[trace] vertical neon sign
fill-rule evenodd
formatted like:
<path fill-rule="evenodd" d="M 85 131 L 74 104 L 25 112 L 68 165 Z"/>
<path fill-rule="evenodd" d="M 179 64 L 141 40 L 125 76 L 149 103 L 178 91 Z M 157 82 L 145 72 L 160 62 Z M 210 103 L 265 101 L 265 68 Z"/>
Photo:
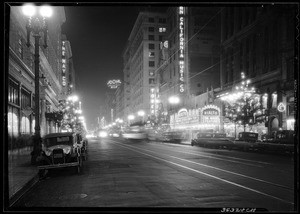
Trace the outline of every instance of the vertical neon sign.
<path fill-rule="evenodd" d="M 62 84 L 65 88 L 66 84 L 66 65 L 65 50 L 65 41 L 63 41 L 62 44 Z"/>
<path fill-rule="evenodd" d="M 179 9 L 179 78 L 180 82 L 179 89 L 182 94 L 185 91 L 184 86 L 184 78 L 185 60 L 185 37 L 184 32 L 185 28 L 184 23 L 184 7 L 180 6 Z"/>

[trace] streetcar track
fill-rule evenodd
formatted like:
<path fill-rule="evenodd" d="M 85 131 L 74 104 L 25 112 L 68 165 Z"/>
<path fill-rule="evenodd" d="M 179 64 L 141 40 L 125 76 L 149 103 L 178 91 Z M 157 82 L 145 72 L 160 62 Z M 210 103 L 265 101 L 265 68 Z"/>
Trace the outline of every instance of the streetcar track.
<path fill-rule="evenodd" d="M 184 161 L 199 165 L 221 171 L 236 175 L 250 179 L 265 183 L 275 186 L 276 186 L 290 190 L 294 190 L 292 188 L 278 184 L 271 182 L 263 180 L 249 176 L 238 173 L 237 173 L 230 171 L 215 167 L 209 165 L 203 164 L 193 161 L 181 158 L 180 158 L 173 156 L 165 154 L 163 154 L 169 157 L 170 157 Z M 146 149 L 144 149 L 135 147 L 135 148 L 150 152 L 154 153 L 156 152 Z M 189 154 L 197 155 L 198 154 L 192 153 L 187 153 Z M 180 153 L 186 153 L 186 152 L 177 151 Z M 245 159 L 240 159 L 243 160 L 247 160 Z M 239 162 L 237 163 L 242 163 L 240 162 Z"/>
<path fill-rule="evenodd" d="M 210 154 L 211 155 L 205 155 L 197 153 L 189 152 L 175 151 L 178 152 L 188 154 L 192 154 L 194 155 L 206 157 L 210 158 L 221 159 L 219 158 L 214 157 L 212 156 L 217 156 L 230 159 L 241 160 L 243 161 L 256 163 L 268 165 L 273 165 L 273 164 L 266 162 L 261 161 L 257 161 L 246 159 L 234 157 L 232 157 L 216 154 L 207 153 Z M 234 162 L 235 161 L 227 160 L 226 161 Z M 254 165 L 252 166 L 256 166 L 260 167 L 262 166 Z M 245 164 L 247 165 L 252 165 L 250 164 Z M 237 162 L 240 163 L 242 162 Z M 208 152 L 204 152 L 206 153 Z M 222 160 L 224 160 L 223 158 Z M 246 163 L 242 163 L 244 164 Z"/>
<path fill-rule="evenodd" d="M 180 164 L 155 156 L 145 153 L 141 151 L 138 151 L 138 149 L 154 153 L 156 152 L 152 151 L 135 147 L 134 146 L 126 145 L 126 146 L 122 143 L 116 142 L 118 141 L 111 141 L 115 143 L 118 145 L 128 149 L 156 159 L 172 164 L 191 171 L 208 176 L 209 177 L 222 181 L 249 191 L 253 192 L 284 202 L 293 205 L 294 203 L 277 197 L 251 188 L 225 179 L 206 173 Z M 271 185 L 278 186 L 283 187 L 285 187 L 278 184 L 276 184 L 266 181 L 258 179 L 254 179 L 255 180 L 261 182 L 268 183 Z M 249 179 L 253 179 L 252 177 L 251 177 L 237 173 L 236 174 L 236 175 L 245 177 Z M 229 171 L 219 169 L 219 170 L 224 171 L 229 173 Z M 189 162 L 188 160 L 182 159 L 184 160 Z M 291 189 L 287 187 L 286 187 L 284 188 Z M 234 172 L 230 172 L 233 173 L 234 175 Z M 129 148 L 132 147 L 134 148 Z M 217 169 L 219 168 L 214 168 Z"/>

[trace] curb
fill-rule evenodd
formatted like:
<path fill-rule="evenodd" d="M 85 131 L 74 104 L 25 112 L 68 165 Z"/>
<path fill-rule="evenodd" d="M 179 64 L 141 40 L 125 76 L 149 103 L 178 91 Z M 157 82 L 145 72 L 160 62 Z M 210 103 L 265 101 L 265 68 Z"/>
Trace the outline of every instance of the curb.
<path fill-rule="evenodd" d="M 39 181 L 39 177 L 38 172 L 34 177 L 27 182 L 24 186 L 13 195 L 10 197 L 9 202 L 9 206 L 11 207 L 20 199 L 21 199 L 22 196 L 26 193 Z"/>

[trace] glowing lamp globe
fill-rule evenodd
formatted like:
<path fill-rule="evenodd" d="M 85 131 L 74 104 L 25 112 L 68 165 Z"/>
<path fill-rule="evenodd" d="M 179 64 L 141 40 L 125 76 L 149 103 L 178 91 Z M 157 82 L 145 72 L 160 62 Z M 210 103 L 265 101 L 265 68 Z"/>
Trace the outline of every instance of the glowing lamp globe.
<path fill-rule="evenodd" d="M 35 15 L 36 13 L 36 7 L 34 5 L 30 4 L 27 4 L 22 7 L 22 11 L 25 16 L 31 17 Z"/>

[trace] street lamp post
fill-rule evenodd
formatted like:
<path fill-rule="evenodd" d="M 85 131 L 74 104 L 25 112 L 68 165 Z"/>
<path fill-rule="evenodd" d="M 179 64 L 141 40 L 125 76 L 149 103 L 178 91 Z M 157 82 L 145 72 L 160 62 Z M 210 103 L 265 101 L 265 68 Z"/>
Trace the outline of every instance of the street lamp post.
<path fill-rule="evenodd" d="M 36 14 L 37 7 L 30 5 L 24 5 L 22 9 L 24 14 L 28 17 L 26 28 L 27 32 L 27 46 L 30 47 L 30 34 L 32 33 L 35 42 L 34 46 L 35 52 L 34 56 L 35 90 L 35 124 L 34 145 L 34 149 L 32 157 L 32 162 L 34 165 L 35 160 L 39 153 L 40 149 L 41 134 L 40 133 L 40 105 L 39 101 L 40 97 L 39 88 L 39 78 L 40 80 L 39 71 L 39 65 L 40 61 L 39 56 L 39 48 L 40 46 L 39 41 L 41 36 L 40 33 L 42 33 L 44 37 L 44 48 L 47 48 L 47 32 L 48 28 L 47 27 L 46 18 L 51 16 L 52 12 L 51 8 L 47 6 L 43 6 L 39 7 L 39 13 L 41 14 Z"/>

